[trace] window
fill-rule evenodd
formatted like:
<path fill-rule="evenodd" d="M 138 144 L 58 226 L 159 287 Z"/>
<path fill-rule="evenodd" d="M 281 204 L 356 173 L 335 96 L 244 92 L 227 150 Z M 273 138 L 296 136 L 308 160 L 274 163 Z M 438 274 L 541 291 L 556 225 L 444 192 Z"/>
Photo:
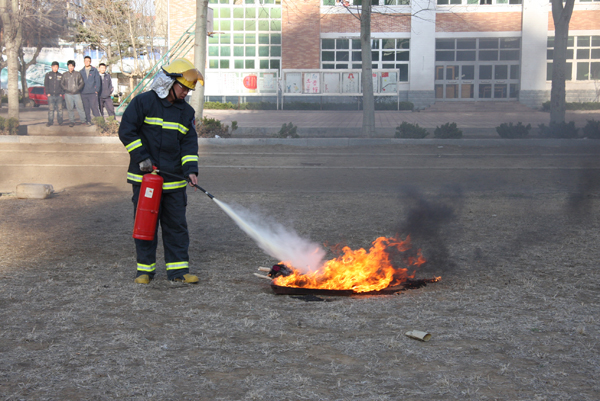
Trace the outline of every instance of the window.
<path fill-rule="evenodd" d="M 389 38 L 381 39 L 376 38 L 371 40 L 372 58 L 372 69 L 395 69 L 399 70 L 399 79 L 404 82 L 408 81 L 408 74 L 409 52 L 410 40 Z M 362 57 L 360 39 L 356 38 L 348 39 L 324 39 L 321 39 L 321 68 L 326 69 L 358 69 L 362 68 Z"/>
<path fill-rule="evenodd" d="M 578 81 L 595 80 L 600 79 L 600 36 L 576 36 L 578 37 L 569 36 L 567 43 L 567 47 L 565 79 L 570 80 L 574 79 Z M 554 37 L 548 37 L 547 48 L 547 80 L 552 80 L 554 49 Z"/>
<path fill-rule="evenodd" d="M 520 38 L 482 38 L 478 39 L 436 39 L 436 62 L 453 61 L 511 61 L 518 62 L 520 59 Z"/>
<path fill-rule="evenodd" d="M 209 37 L 208 62 L 208 67 L 218 69 L 252 69 L 256 68 L 267 69 L 281 65 L 281 11 L 280 0 L 209 0 L 214 12 L 215 31 L 222 32 Z"/>
<path fill-rule="evenodd" d="M 437 0 L 437 5 L 479 5 L 483 6 L 490 5 L 517 5 L 522 4 L 522 0 Z"/>
<path fill-rule="evenodd" d="M 363 0 L 322 0 L 322 6 L 350 6 L 355 5 L 353 6 L 361 5 Z M 409 5 L 411 0 L 371 0 L 371 4 L 374 6 L 386 6 L 405 5 Z"/>

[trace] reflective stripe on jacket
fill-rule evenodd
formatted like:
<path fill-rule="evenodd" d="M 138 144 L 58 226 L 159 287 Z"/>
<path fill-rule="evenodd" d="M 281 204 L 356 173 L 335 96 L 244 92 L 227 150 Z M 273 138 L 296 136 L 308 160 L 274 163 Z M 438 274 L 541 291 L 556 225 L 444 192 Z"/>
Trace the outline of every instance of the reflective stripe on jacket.
<path fill-rule="evenodd" d="M 184 190 L 187 184 L 185 180 L 190 174 L 198 174 L 198 140 L 194 125 L 194 109 L 184 101 L 171 103 L 165 99 L 160 99 L 154 91 L 149 91 L 135 97 L 124 112 L 119 130 L 119 137 L 131 157 L 127 175 L 127 182 L 136 185 L 140 185 L 144 174 L 139 168 L 139 163 L 149 157 L 157 169 L 179 176 L 181 181 L 169 176 L 164 176 L 163 191 L 168 192 Z"/>

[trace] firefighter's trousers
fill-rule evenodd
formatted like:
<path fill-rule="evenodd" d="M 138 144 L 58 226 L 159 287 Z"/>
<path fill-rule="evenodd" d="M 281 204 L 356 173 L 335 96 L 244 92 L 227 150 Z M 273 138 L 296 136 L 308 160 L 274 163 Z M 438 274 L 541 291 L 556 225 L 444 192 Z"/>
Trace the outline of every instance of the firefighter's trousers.
<path fill-rule="evenodd" d="M 158 219 L 161 227 L 167 275 L 169 281 L 189 273 L 189 257 L 188 253 L 189 243 L 189 236 L 186 218 L 187 195 L 185 190 L 182 191 L 163 193 L 160 205 Z M 137 276 L 147 274 L 153 279 L 156 269 L 156 252 L 158 241 L 158 222 L 157 224 L 154 240 L 150 241 L 135 239 L 137 258 Z M 134 207 L 134 217 L 136 210 L 141 186 L 132 184 L 133 190 L 132 200 Z"/>

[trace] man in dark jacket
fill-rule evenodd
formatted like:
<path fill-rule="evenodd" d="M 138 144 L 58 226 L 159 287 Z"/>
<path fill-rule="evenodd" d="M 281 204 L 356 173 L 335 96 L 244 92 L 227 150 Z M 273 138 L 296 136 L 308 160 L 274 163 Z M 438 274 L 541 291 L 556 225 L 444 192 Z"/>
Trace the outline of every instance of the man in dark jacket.
<path fill-rule="evenodd" d="M 163 190 L 158 217 L 161 226 L 167 275 L 168 280 L 197 283 L 198 277 L 189 273 L 189 237 L 185 213 L 187 201 L 186 188 L 187 184 L 186 179 L 193 185 L 197 185 L 198 163 L 198 139 L 194 124 L 194 109 L 184 100 L 189 91 L 195 89 L 197 80 L 203 84 L 202 76 L 187 59 L 177 59 L 163 69 L 154 79 L 151 90 L 136 96 L 125 110 L 119 129 L 119 137 L 131 157 L 126 180 L 132 184 L 134 212 L 137 206 L 143 174 L 152 171 L 154 165 L 164 174 Z M 148 284 L 154 277 L 155 273 L 158 223 L 153 241 L 135 239 L 137 259 L 137 272 L 135 283 Z"/>
<path fill-rule="evenodd" d="M 99 98 L 100 115 L 103 116 L 105 106 L 107 111 L 108 116 L 115 116 L 114 107 L 112 100 L 111 95 L 113 91 L 112 79 L 110 74 L 106 72 L 106 66 L 104 63 L 100 63 L 98 68 L 101 79 L 101 90 Z"/>
<path fill-rule="evenodd" d="M 80 92 L 83 88 L 84 85 L 82 77 L 80 73 L 75 71 L 75 60 L 70 60 L 67 62 L 68 72 L 63 73 L 61 85 L 64 91 L 65 101 L 67 106 L 70 122 L 69 126 L 73 128 L 75 121 L 73 109 L 76 106 L 81 123 L 84 124 L 86 120 L 81 99 Z"/>
<path fill-rule="evenodd" d="M 100 115 L 98 100 L 98 96 L 101 91 L 101 82 L 99 73 L 97 69 L 91 65 L 91 57 L 85 55 L 84 60 L 84 67 L 80 72 L 84 82 L 84 87 L 81 93 L 81 97 L 83 104 L 86 117 L 86 121 L 87 125 L 92 125 L 91 114 L 98 118 Z"/>
<path fill-rule="evenodd" d="M 63 119 L 63 98 L 61 96 L 64 92 L 61 85 L 62 81 L 62 74 L 58 72 L 59 64 L 57 61 L 53 61 L 51 65 L 52 70 L 45 75 L 44 87 L 48 100 L 48 121 L 47 125 L 48 127 L 53 125 L 54 117 L 54 113 L 56 110 L 56 114 L 58 125 L 62 125 Z"/>

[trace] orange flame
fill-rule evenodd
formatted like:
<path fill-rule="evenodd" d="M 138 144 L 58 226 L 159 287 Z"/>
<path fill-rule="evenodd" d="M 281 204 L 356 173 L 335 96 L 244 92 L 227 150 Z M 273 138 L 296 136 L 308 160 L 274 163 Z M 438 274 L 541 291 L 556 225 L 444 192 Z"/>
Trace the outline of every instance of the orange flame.
<path fill-rule="evenodd" d="M 352 290 L 357 293 L 381 290 L 385 288 L 398 285 L 410 278 L 414 278 L 414 272 L 409 276 L 408 268 L 413 267 L 417 268 L 426 262 L 419 249 L 415 252 L 406 252 L 412 249 L 409 235 L 404 242 L 395 238 L 378 237 L 367 252 L 364 248 L 353 250 L 346 246 L 342 250 L 342 254 L 336 258 L 326 262 L 319 270 L 305 274 L 288 265 L 293 271 L 292 275 L 276 277 L 273 281 L 274 285 L 292 287 L 337 290 Z M 394 248 L 401 253 L 403 263 L 408 267 L 393 267 L 389 250 Z"/>

